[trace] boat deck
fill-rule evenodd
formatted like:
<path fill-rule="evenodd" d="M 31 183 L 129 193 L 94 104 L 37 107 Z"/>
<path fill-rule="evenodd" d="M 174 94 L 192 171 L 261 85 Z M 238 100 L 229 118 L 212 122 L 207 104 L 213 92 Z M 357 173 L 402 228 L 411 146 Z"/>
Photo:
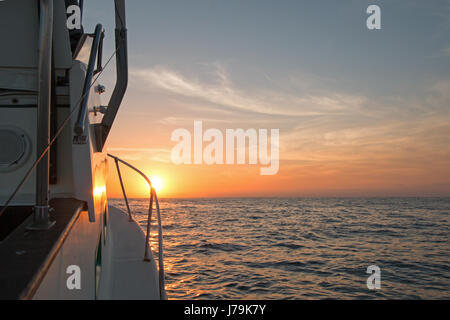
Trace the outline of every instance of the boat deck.
<path fill-rule="evenodd" d="M 14 206 L 5 218 L 11 220 L 17 227 L 10 233 L 5 223 L 6 219 L 0 223 L 5 226 L 0 229 L 3 233 L 3 240 L 0 240 L 0 255 L 2 259 L 0 266 L 0 300 L 11 299 L 30 299 L 36 290 L 74 223 L 85 206 L 85 202 L 70 198 L 59 198 L 50 200 L 50 205 L 54 210 L 50 217 L 57 221 L 51 229 L 44 231 L 30 231 L 26 229 L 33 219 L 30 207 L 16 208 L 17 217 L 14 214 Z"/>
<path fill-rule="evenodd" d="M 33 213 L 33 206 L 10 206 L 6 210 L 0 218 L 0 243 L 6 238 L 20 225 Z M 0 207 L 0 210 L 4 208 Z"/>
<path fill-rule="evenodd" d="M 109 206 L 110 239 L 109 240 L 112 245 L 108 254 L 110 258 L 109 267 L 104 270 L 99 299 L 114 300 L 158 300 L 166 296 L 160 297 L 159 287 L 158 270 L 152 254 L 150 253 L 151 261 L 147 262 L 143 259 L 145 247 L 145 234 L 135 221 L 129 221 L 126 213 L 115 207 Z"/>

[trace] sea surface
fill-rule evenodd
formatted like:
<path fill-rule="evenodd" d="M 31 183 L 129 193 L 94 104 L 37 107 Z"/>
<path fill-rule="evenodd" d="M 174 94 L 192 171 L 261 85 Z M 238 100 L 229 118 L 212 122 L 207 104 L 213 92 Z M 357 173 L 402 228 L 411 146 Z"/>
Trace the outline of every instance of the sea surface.
<path fill-rule="evenodd" d="M 450 299 L 450 198 L 226 198 L 222 199 L 160 199 L 164 238 L 164 258 L 166 274 L 166 288 L 169 299 Z M 130 203 L 136 219 L 145 231 L 149 200 L 131 199 Z M 366 283 L 368 277 L 367 268 L 372 265 L 379 266 L 381 273 L 379 290 L 369 290 Z M 152 249 L 157 253 L 157 226 L 152 224 Z M 123 199 L 113 199 L 110 203 L 125 210 Z"/>

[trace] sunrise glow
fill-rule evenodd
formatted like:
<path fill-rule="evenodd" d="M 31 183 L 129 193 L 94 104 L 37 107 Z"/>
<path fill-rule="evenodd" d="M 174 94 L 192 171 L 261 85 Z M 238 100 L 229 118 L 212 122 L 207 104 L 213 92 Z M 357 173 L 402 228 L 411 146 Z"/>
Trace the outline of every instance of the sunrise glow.
<path fill-rule="evenodd" d="M 159 176 L 149 176 L 149 178 L 155 191 L 159 193 L 160 192 L 163 190 L 165 183 L 163 178 Z"/>

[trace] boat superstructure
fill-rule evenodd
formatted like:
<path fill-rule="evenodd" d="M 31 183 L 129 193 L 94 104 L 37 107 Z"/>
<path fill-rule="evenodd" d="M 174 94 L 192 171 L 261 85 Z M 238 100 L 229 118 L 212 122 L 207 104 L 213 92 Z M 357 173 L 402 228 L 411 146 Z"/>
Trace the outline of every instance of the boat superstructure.
<path fill-rule="evenodd" d="M 69 30 L 67 26 L 68 8 L 76 4 L 82 12 L 83 1 L 43 0 L 11 0 L 0 2 L 0 30 L 2 45 L 0 52 L 0 262 L 0 299 L 165 299 L 161 227 L 159 229 L 159 269 L 153 258 L 148 242 L 151 214 L 155 202 L 160 224 L 159 206 L 154 188 L 150 188 L 150 203 L 147 235 L 142 231 L 130 214 L 108 205 L 106 194 L 106 181 L 108 170 L 108 155 L 103 148 L 127 87 L 127 32 L 124 0 L 110 0 L 115 7 L 116 23 L 115 35 L 116 51 L 103 63 L 103 40 L 105 31 L 100 23 L 92 33 L 85 33 L 82 28 Z M 98 81 L 98 77 L 114 56 L 116 61 L 117 81 L 107 106 L 101 104 L 100 95 L 106 90 Z M 112 155 L 119 171 L 118 161 L 130 165 Z"/>

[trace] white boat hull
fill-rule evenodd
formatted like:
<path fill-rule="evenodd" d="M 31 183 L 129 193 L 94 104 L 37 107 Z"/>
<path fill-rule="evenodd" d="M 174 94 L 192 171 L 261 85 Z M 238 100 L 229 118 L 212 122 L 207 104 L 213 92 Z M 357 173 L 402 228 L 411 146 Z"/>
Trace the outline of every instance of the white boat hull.
<path fill-rule="evenodd" d="M 122 211 L 110 205 L 106 213 L 106 218 L 98 216 L 95 223 L 90 222 L 86 210 L 81 213 L 41 283 L 33 298 L 38 300 L 45 299 L 121 299 L 160 299 L 158 274 L 156 265 L 152 256 L 149 262 L 143 260 L 145 245 L 145 236 L 142 230 L 135 221 L 128 221 L 128 216 Z M 74 287 L 75 279 L 71 266 L 79 266 L 80 288 Z M 101 260 L 100 265 L 97 260 L 98 250 L 101 250 Z M 98 235 L 99 228 L 101 230 L 99 239 L 92 239 Z"/>

